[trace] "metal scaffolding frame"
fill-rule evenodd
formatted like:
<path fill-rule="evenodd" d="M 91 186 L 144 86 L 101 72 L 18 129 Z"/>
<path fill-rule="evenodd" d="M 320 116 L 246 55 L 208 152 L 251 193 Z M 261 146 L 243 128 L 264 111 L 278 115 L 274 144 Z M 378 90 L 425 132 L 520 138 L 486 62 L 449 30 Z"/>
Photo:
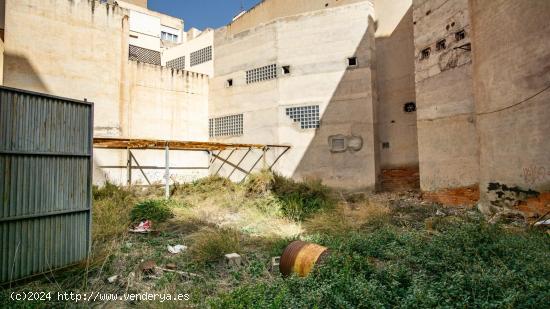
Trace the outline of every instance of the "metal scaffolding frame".
<path fill-rule="evenodd" d="M 127 161 L 125 166 L 100 166 L 100 168 L 122 168 L 127 170 L 127 185 L 132 186 L 132 170 L 135 169 L 139 170 L 149 185 L 152 185 L 144 170 L 155 170 L 164 169 L 165 173 L 164 177 L 165 197 L 169 199 L 170 170 L 183 169 L 191 169 L 196 170 L 205 169 L 209 170 L 218 159 L 222 163 L 214 174 L 217 176 L 226 164 L 233 168 L 227 177 L 228 179 L 237 171 L 243 172 L 244 176 L 239 182 L 243 182 L 253 171 L 262 159 L 266 161 L 266 156 L 267 152 L 273 149 L 282 149 L 281 153 L 277 155 L 269 166 L 270 171 L 275 165 L 288 151 L 292 147 L 285 145 L 273 145 L 203 142 L 163 140 L 143 139 L 105 138 L 95 137 L 93 143 L 94 148 L 101 149 L 127 149 Z M 210 158 L 208 167 L 170 167 L 170 150 L 189 151 L 202 151 L 208 153 Z M 146 149 L 165 150 L 165 162 L 164 166 L 141 166 L 131 150 L 148 150 Z M 254 162 L 251 168 L 245 170 L 241 165 L 254 149 L 261 150 L 261 154 Z M 246 150 L 245 154 L 239 159 L 238 163 L 234 163 L 229 160 L 237 150 Z M 230 149 L 230 153 L 225 157 L 221 156 L 222 152 Z"/>

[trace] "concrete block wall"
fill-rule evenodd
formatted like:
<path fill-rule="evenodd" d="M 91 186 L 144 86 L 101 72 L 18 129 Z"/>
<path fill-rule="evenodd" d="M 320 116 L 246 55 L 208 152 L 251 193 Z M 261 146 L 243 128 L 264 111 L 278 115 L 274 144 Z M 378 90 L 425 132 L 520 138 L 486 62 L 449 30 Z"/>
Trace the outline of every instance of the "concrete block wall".
<path fill-rule="evenodd" d="M 467 0 L 448 1 L 444 0 L 413 0 L 413 6 L 416 83 L 417 119 L 420 177 L 420 186 L 423 191 L 435 193 L 431 196 L 438 200 L 438 191 L 452 189 L 477 188 L 479 171 L 479 152 L 472 84 L 472 53 L 469 47 L 471 40 L 471 29 L 468 4 Z M 444 38 L 446 47 L 438 50 L 437 43 Z M 422 51 L 430 47 L 430 55 L 423 60 Z M 464 38 L 458 40 L 456 34 L 464 30 Z M 450 193 L 444 191 L 442 198 Z"/>
<path fill-rule="evenodd" d="M 470 0 L 470 5 L 473 28 L 473 41 L 474 57 L 473 68 L 474 88 L 480 149 L 480 184 L 482 209 L 488 213 L 504 208 L 523 211 L 525 215 L 535 218 L 550 210 L 550 112 L 548 103 L 550 102 L 550 50 L 547 45 L 550 40 L 550 1 L 506 0 L 492 1 Z"/>
<path fill-rule="evenodd" d="M 373 88 L 374 79 L 373 64 L 375 60 L 374 47 L 373 5 L 369 0 L 352 4 L 326 8 L 279 19 L 236 33 L 231 25 L 216 31 L 215 38 L 216 55 L 214 64 L 215 72 L 210 89 L 210 118 L 240 113 L 244 113 L 244 136 L 217 139 L 222 141 L 235 142 L 266 143 L 291 145 L 293 149 L 276 165 L 276 170 L 285 175 L 300 178 L 314 177 L 323 179 L 326 184 L 351 189 L 374 189 L 378 172 L 375 158 L 378 144 L 376 140 L 376 92 Z M 303 129 L 286 114 L 287 107 L 319 105 L 321 122 L 319 129 Z M 282 75 L 280 71 L 278 78 L 251 84 L 246 84 L 246 71 L 275 63 L 279 71 L 283 66 L 290 66 L 290 74 Z M 360 151 L 336 153 L 330 151 L 329 137 L 334 135 L 357 136 L 362 138 L 363 145 Z M 357 57 L 358 66 L 348 67 L 348 57 Z M 228 79 L 233 79 L 233 87 L 225 87 Z"/>

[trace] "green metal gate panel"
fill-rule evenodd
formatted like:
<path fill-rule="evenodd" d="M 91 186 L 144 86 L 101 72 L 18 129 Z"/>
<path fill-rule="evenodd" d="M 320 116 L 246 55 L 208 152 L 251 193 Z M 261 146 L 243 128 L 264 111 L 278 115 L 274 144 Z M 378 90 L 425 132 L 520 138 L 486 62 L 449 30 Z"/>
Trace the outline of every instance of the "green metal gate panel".
<path fill-rule="evenodd" d="M 10 88 L 0 87 L 0 282 L 4 283 L 49 271 L 76 263 L 87 258 L 91 245 L 91 226 L 93 130 L 93 104 L 86 102 L 57 97 Z"/>

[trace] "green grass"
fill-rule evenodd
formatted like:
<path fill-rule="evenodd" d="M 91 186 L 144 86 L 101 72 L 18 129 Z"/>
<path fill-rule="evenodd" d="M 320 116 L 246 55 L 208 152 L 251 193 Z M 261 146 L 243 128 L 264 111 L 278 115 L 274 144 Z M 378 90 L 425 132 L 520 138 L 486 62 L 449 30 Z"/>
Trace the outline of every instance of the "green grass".
<path fill-rule="evenodd" d="M 465 222 L 448 227 L 443 233 L 432 236 L 421 230 L 404 230 L 389 226 L 370 233 L 354 232 L 338 237 L 320 235 L 314 240 L 329 247 L 332 251 L 331 257 L 308 278 L 277 279 L 272 282 L 242 287 L 224 295 L 211 303 L 214 308 L 244 308 L 248 307 L 279 308 L 426 308 L 434 307 L 445 308 L 542 308 L 548 305 L 550 300 L 550 262 L 548 254 L 550 247 L 548 236 L 538 232 L 509 232 L 499 226 L 491 226 L 481 222 Z"/>
<path fill-rule="evenodd" d="M 175 204 L 169 200 L 159 199 L 152 199 L 140 202 L 131 210 L 130 215 L 131 220 L 133 223 L 137 223 L 143 220 L 150 220 L 155 223 L 159 223 L 164 222 L 169 219 L 175 217 L 170 206 Z"/>
<path fill-rule="evenodd" d="M 38 303 L 11 303 L 6 297 L 13 291 L 61 291 L 116 293 L 189 293 L 192 301 L 183 303 L 118 303 L 111 306 L 154 308 L 160 305 L 164 307 L 265 308 L 506 308 L 544 308 L 550 301 L 550 258 L 550 237 L 542 232 L 512 225 L 488 225 L 478 212 L 470 210 L 450 210 L 434 204 L 424 203 L 407 195 L 394 196 L 361 194 L 348 195 L 335 192 L 316 180 L 294 181 L 265 171 L 250 177 L 244 184 L 235 184 L 218 177 L 209 177 L 193 183 L 173 186 L 171 202 L 163 200 L 161 189 L 127 189 L 108 184 L 102 188 L 94 188 L 93 247 L 92 258 L 88 265 L 50 274 L 24 284 L 0 290 L 0 307 L 32 307 Z M 270 258 L 280 255 L 288 244 L 297 238 L 330 247 L 331 256 L 307 278 L 292 277 L 285 279 L 270 271 Z M 139 266 L 144 260 L 153 260 L 160 268 L 173 263 L 178 270 L 200 275 L 191 279 L 161 271 L 150 278 L 140 273 Z M 155 234 L 128 234 L 128 228 L 132 222 L 146 218 L 154 221 Z M 232 252 L 241 254 L 244 264 L 238 269 L 227 268 L 223 262 L 223 255 Z M 177 255 L 169 254 L 167 245 L 187 245 L 189 250 Z M 42 307 L 65 307 L 74 305 L 62 302 L 51 302 Z M 122 279 L 116 284 L 107 284 L 105 279 L 116 274 Z"/>

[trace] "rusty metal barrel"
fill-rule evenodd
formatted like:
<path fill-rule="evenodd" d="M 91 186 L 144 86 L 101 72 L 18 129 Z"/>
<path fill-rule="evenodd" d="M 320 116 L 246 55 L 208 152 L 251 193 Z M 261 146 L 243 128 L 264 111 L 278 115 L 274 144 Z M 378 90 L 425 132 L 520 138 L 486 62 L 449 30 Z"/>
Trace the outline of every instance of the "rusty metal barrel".
<path fill-rule="evenodd" d="M 279 265 L 280 271 L 284 276 L 288 276 L 293 273 L 295 273 L 299 276 L 304 277 L 308 275 L 316 264 L 322 261 L 323 258 L 329 254 L 328 248 L 316 244 L 300 241 L 292 241 L 285 249 L 280 259 L 280 263 Z"/>

